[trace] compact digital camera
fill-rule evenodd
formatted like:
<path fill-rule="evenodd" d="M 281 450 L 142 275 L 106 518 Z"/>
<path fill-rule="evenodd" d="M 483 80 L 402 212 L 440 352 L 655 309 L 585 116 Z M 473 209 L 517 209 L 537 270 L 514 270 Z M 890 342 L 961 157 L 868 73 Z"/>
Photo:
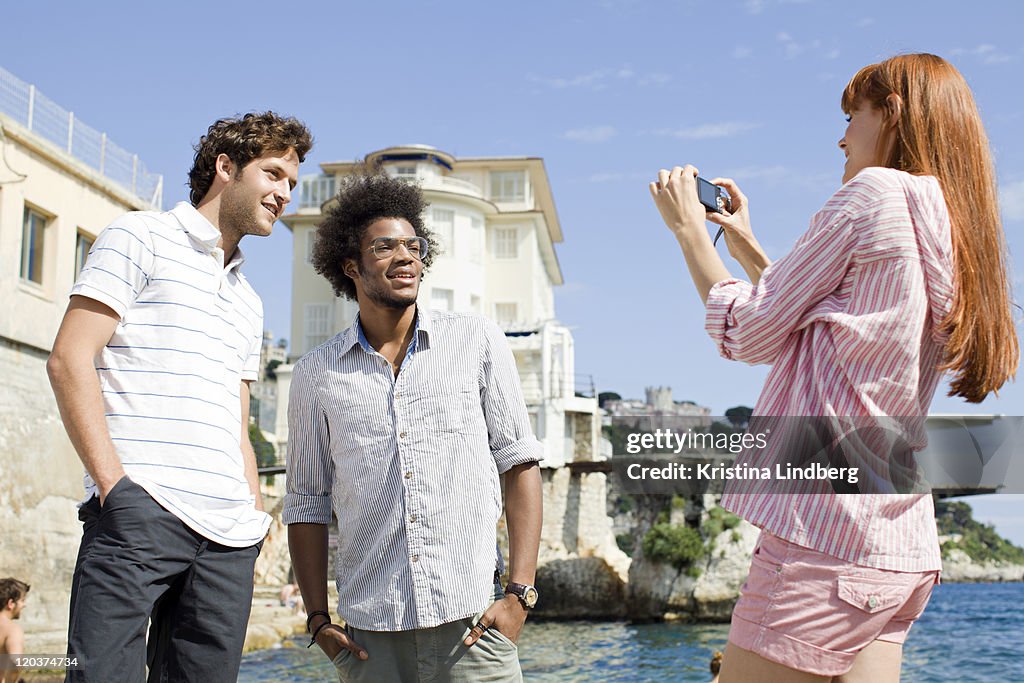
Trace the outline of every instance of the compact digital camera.
<path fill-rule="evenodd" d="M 724 214 L 726 212 L 731 210 L 731 198 L 727 191 L 721 186 L 715 185 L 700 177 L 696 177 L 696 181 L 699 201 L 710 211 Z"/>

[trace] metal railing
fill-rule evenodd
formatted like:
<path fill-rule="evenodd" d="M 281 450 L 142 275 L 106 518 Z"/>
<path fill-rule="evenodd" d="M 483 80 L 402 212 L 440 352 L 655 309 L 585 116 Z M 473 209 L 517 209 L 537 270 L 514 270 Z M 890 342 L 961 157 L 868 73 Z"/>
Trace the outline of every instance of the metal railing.
<path fill-rule="evenodd" d="M 559 375 L 550 377 L 546 392 L 543 386 L 541 377 L 535 372 L 520 375 L 520 382 L 525 400 L 529 403 L 537 403 L 546 400 L 573 397 L 595 398 L 597 394 L 592 375 L 577 373 L 572 376 L 571 385 L 567 376 Z"/>
<path fill-rule="evenodd" d="M 0 112 L 10 117 L 37 135 L 45 139 L 157 209 L 162 207 L 163 176 L 149 172 L 139 158 L 110 141 L 105 133 L 97 131 L 76 118 L 73 112 L 64 109 L 37 90 L 34 85 L 25 83 L 0 66 Z"/>

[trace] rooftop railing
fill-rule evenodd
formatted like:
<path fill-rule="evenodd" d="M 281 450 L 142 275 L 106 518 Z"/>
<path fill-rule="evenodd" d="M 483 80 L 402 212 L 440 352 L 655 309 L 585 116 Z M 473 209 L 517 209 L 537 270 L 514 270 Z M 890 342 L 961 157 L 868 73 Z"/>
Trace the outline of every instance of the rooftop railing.
<path fill-rule="evenodd" d="M 156 209 L 161 208 L 163 183 L 162 175 L 150 173 L 138 157 L 113 143 L 105 133 L 97 131 L 76 118 L 73 112 L 64 109 L 37 90 L 34 85 L 25 83 L 0 66 L 0 111 L 39 136 L 47 140 Z"/>

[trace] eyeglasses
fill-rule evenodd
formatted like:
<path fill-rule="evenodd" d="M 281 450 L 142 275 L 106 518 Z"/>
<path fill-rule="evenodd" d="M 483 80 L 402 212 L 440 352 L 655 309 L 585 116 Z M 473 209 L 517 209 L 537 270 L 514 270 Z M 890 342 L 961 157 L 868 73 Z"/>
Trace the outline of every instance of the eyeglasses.
<path fill-rule="evenodd" d="M 367 251 L 372 251 L 377 260 L 383 260 L 392 257 L 401 244 L 414 259 L 422 261 L 428 254 L 428 243 L 425 238 L 416 236 L 400 238 L 388 237 L 379 237 L 374 239 Z"/>

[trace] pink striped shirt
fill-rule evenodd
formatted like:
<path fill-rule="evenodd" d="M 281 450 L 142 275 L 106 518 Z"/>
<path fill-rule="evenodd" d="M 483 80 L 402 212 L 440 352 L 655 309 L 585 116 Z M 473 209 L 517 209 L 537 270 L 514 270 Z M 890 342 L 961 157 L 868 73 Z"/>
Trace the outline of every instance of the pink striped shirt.
<path fill-rule="evenodd" d="M 729 278 L 712 286 L 707 302 L 706 329 L 725 358 L 772 367 L 753 414 L 768 416 L 913 416 L 919 434 L 941 374 L 938 368 L 945 340 L 936 331 L 937 324 L 949 311 L 954 291 L 949 218 L 938 180 L 889 169 L 864 169 L 830 198 L 789 254 L 768 266 L 757 285 Z M 742 494 L 727 487 L 721 505 L 754 524 L 789 541 L 859 565 L 901 571 L 925 571 L 942 569 L 932 502 L 929 494 L 784 494 L 769 492 L 770 482 L 745 483 Z M 758 465 L 756 452 L 742 454 L 737 461 Z"/>

